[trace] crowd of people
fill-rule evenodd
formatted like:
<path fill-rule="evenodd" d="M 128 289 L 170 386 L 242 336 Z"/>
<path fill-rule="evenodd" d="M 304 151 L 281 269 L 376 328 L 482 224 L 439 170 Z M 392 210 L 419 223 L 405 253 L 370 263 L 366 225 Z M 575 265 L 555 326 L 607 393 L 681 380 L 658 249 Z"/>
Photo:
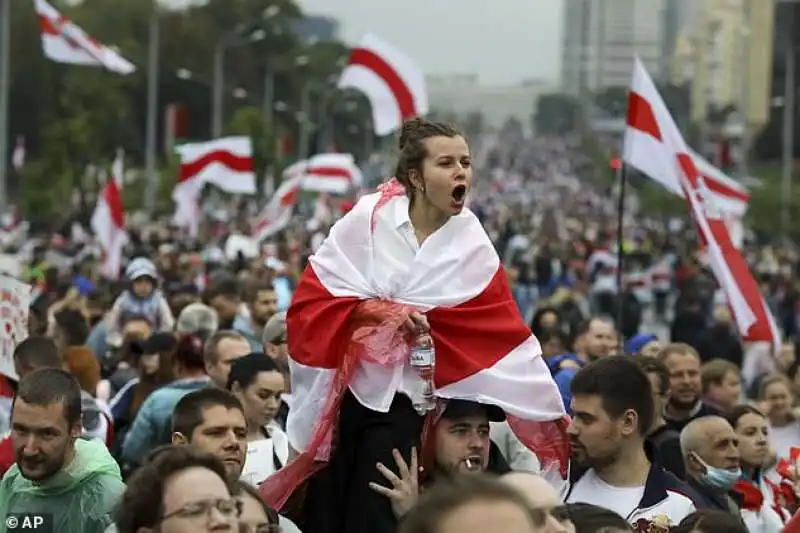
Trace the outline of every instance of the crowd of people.
<path fill-rule="evenodd" d="M 311 256 L 321 246 L 332 220 L 310 222 L 300 216 L 255 258 L 225 253 L 226 232 L 216 223 L 203 246 L 185 247 L 168 229 L 133 231 L 121 282 L 110 283 L 95 276 L 97 259 L 87 255 L 58 268 L 47 263 L 54 241 L 30 251 L 24 276 L 38 292 L 30 308 L 29 335 L 13 352 L 14 376 L 0 376 L 0 476 L 0 516 L 46 513 L 56 532 L 181 533 L 208 531 L 337 533 L 576 532 L 781 532 L 799 507 L 800 379 L 793 338 L 796 331 L 791 256 L 749 243 L 748 254 L 787 340 L 776 353 L 770 346 L 743 346 L 687 224 L 641 216 L 626 218 L 624 242 L 616 242 L 615 200 L 581 151 L 578 136 L 527 138 L 508 133 L 475 138 L 465 156 L 447 156 L 461 145 L 436 140 L 461 138 L 452 128 L 415 120 L 421 151 L 402 146 L 396 173 L 413 206 L 423 194 L 438 195 L 432 175 L 468 185 L 469 203 L 500 258 L 518 311 L 537 338 L 545 365 L 569 418 L 570 463 L 566 480 L 518 437 L 514 419 L 497 406 L 472 398 L 440 398 L 434 424 L 412 410 L 403 383 L 389 400 L 387 419 L 354 394 L 344 395 L 328 471 L 349 464 L 328 481 L 316 477 L 299 505 L 294 499 L 276 506 L 265 487 L 298 458 L 291 410 L 309 399 L 299 398 L 298 365 L 290 356 L 292 299 Z M 366 427 L 397 424 L 397 402 L 409 403 L 403 423 L 417 433 L 414 447 L 381 451 L 390 461 L 356 457 L 352 435 Z M 627 252 L 622 287 L 617 286 L 616 263 L 606 260 L 619 245 Z M 419 254 L 420 227 L 411 213 L 408 236 Z M 422 432 L 430 432 L 434 446 L 426 450 Z M 415 328 L 428 324 L 410 315 Z M 370 481 L 353 487 L 353 479 Z"/>

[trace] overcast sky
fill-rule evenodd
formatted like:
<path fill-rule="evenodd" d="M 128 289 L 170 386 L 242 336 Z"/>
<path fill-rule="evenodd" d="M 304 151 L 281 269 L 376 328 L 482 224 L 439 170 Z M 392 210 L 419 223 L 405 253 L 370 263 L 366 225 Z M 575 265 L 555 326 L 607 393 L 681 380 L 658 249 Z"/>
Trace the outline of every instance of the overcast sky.
<path fill-rule="evenodd" d="M 333 16 L 341 22 L 340 36 L 349 43 L 355 42 L 363 33 L 372 32 L 403 51 L 420 64 L 426 73 L 444 74 L 473 72 L 479 74 L 484 83 L 493 84 L 513 83 L 526 78 L 538 78 L 558 82 L 559 78 L 562 28 L 562 0 L 297 0 L 307 12 Z"/>

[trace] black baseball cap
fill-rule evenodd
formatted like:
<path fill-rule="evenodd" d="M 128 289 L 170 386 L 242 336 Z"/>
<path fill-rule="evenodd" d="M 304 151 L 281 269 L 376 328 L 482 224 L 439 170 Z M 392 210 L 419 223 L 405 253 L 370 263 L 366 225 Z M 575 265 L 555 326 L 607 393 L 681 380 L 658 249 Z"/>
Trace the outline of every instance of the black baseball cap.
<path fill-rule="evenodd" d="M 477 413 L 484 413 L 490 422 L 504 422 L 506 418 L 505 412 L 500 408 L 494 405 L 459 399 L 452 399 L 448 401 L 444 411 L 441 416 L 448 420 L 455 420 L 475 415 Z"/>

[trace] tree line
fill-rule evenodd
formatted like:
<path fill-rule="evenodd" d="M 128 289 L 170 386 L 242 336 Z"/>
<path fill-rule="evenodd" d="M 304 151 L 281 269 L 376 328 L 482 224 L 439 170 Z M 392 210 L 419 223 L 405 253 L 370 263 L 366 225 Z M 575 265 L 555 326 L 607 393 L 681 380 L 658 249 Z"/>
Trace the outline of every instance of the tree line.
<path fill-rule="evenodd" d="M 325 150 L 333 142 L 340 150 L 363 154 L 370 105 L 360 94 L 342 93 L 335 88 L 335 77 L 348 57 L 348 48 L 341 42 L 303 39 L 296 30 L 305 15 L 293 0 L 211 0 L 179 11 L 160 10 L 159 77 L 159 125 L 160 211 L 172 210 L 169 193 L 175 180 L 175 160 L 164 145 L 164 111 L 171 103 L 183 109 L 185 141 L 210 139 L 214 50 L 221 39 L 240 38 L 241 45 L 226 48 L 223 134 L 251 135 L 254 143 L 256 167 L 261 176 L 268 167 L 276 173 L 296 155 L 304 98 L 312 105 L 305 107 L 313 149 Z M 26 163 L 20 173 L 12 173 L 9 185 L 10 198 L 21 205 L 26 217 L 44 219 L 70 211 L 72 191 L 79 191 L 80 201 L 89 202 L 103 182 L 103 173 L 91 170 L 108 168 L 117 148 L 124 148 L 128 168 L 141 168 L 144 163 L 147 95 L 147 65 L 150 19 L 156 4 L 153 0 L 84 0 L 79 3 L 50 0 L 55 8 L 101 43 L 112 46 L 137 66 L 136 72 L 126 77 L 97 68 L 55 63 L 43 56 L 39 24 L 32 2 L 14 2 L 12 8 L 10 113 L 9 119 L 10 149 L 18 136 L 25 139 Z M 130 209 L 141 208 L 143 179 L 126 186 L 125 202 Z M 264 113 L 267 69 L 273 74 L 272 113 Z M 247 40 L 258 30 L 259 40 Z"/>

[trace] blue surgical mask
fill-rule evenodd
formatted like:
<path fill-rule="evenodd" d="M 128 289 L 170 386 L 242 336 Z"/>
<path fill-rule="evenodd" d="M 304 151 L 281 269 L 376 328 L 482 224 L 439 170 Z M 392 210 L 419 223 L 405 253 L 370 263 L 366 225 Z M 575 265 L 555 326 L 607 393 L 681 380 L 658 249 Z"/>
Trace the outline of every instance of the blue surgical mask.
<path fill-rule="evenodd" d="M 710 487 L 727 492 L 731 490 L 736 483 L 742 478 L 742 472 L 740 467 L 733 471 L 731 470 L 715 467 L 709 465 L 697 456 L 694 457 L 705 467 L 706 471 L 702 477 L 704 482 Z"/>

